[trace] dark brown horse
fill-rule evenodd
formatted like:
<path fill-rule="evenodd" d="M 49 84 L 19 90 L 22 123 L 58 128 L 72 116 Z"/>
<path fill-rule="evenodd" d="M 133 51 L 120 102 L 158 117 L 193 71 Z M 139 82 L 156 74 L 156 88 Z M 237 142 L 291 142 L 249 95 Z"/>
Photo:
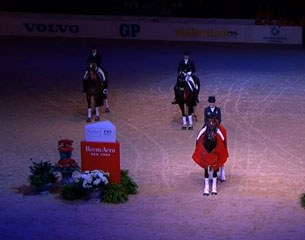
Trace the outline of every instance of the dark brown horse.
<path fill-rule="evenodd" d="M 182 130 L 186 130 L 187 128 L 187 121 L 188 123 L 188 128 L 189 130 L 193 130 L 193 122 L 192 115 L 194 112 L 194 108 L 197 104 L 198 92 L 199 94 L 200 88 L 200 82 L 199 78 L 195 75 L 193 75 L 186 77 L 183 74 L 179 74 L 177 80 L 177 86 L 179 90 L 176 99 L 180 108 L 182 116 Z M 185 108 L 185 107 L 187 107 L 187 112 Z"/>
<path fill-rule="evenodd" d="M 220 126 L 215 118 L 209 118 L 207 124 L 205 124 L 199 132 L 197 138 L 195 151 L 192 157 L 195 162 L 204 169 L 204 177 L 205 175 L 204 184 L 204 190 L 203 195 L 208 197 L 209 193 L 209 181 L 212 177 L 212 190 L 211 194 L 216 196 L 217 192 L 217 174 L 220 169 L 220 177 L 221 181 L 225 180 L 224 168 L 224 164 L 228 158 L 227 141 L 226 129 L 221 125 Z"/>

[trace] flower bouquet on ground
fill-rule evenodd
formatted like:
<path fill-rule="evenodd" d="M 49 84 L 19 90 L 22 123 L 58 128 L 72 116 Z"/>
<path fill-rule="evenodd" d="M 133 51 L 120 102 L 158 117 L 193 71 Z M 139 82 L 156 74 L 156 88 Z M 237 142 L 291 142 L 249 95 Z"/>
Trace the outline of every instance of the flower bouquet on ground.
<path fill-rule="evenodd" d="M 97 189 L 104 188 L 109 182 L 108 177 L 109 179 L 109 173 L 101 170 L 91 170 L 93 171 L 75 172 L 73 173 L 72 177 L 75 183 L 76 183 L 82 186 L 82 188 L 87 189 Z"/>
<path fill-rule="evenodd" d="M 105 187 L 108 185 L 109 181 L 109 173 L 101 170 L 94 170 L 90 171 L 86 171 L 82 172 L 74 171 L 72 175 L 72 182 L 65 184 L 61 193 L 61 196 L 65 199 L 69 200 L 73 200 L 80 199 L 86 196 L 88 197 L 86 198 L 92 198 L 89 196 L 93 193 L 94 194 L 98 194 L 98 196 L 99 200 L 100 200 L 103 193 Z"/>

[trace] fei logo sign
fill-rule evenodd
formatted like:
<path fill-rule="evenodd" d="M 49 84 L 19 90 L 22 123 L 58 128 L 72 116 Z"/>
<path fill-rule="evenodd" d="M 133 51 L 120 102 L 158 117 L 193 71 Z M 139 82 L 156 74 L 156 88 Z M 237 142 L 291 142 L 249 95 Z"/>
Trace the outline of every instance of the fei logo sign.
<path fill-rule="evenodd" d="M 136 37 L 139 32 L 140 32 L 141 28 L 138 24 L 121 24 L 119 29 L 120 33 L 120 36 L 123 37 L 134 37 L 132 38 Z"/>

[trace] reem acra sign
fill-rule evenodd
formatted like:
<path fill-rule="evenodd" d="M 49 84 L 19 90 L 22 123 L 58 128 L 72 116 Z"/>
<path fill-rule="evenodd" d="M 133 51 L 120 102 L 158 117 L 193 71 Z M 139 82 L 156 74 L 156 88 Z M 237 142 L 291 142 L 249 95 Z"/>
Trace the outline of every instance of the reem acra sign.
<path fill-rule="evenodd" d="M 85 130 L 85 139 L 86 141 L 101 142 L 116 142 L 116 129 L 114 125 L 109 121 L 101 121 L 103 122 L 99 122 L 91 124 L 86 125 Z"/>
<path fill-rule="evenodd" d="M 114 183 L 120 183 L 120 145 L 118 141 L 116 141 L 116 130 L 114 125 L 109 121 L 105 121 L 86 125 L 85 130 L 86 136 L 85 141 L 81 141 L 81 167 L 82 171 L 98 169 L 110 173 L 110 180 Z"/>

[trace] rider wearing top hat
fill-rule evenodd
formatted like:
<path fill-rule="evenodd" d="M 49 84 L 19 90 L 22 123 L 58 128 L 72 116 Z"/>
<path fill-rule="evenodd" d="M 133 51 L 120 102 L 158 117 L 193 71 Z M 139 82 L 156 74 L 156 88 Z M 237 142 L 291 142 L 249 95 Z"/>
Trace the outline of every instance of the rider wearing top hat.
<path fill-rule="evenodd" d="M 190 55 L 188 51 L 184 51 L 183 56 L 184 54 L 184 58 L 183 59 L 179 61 L 177 70 L 179 75 L 181 74 L 182 75 L 186 78 L 184 79 L 190 79 L 188 80 L 193 81 L 191 75 L 195 73 L 196 70 L 194 62 L 191 60 L 190 59 Z M 179 78 L 178 76 L 174 89 L 175 95 L 175 100 L 171 103 L 173 104 L 177 104 L 177 95 L 179 95 L 179 91 L 180 91 L 177 83 Z"/>
<path fill-rule="evenodd" d="M 217 120 L 219 125 L 221 122 L 221 111 L 219 107 L 216 107 L 215 102 L 216 104 L 216 100 L 215 96 L 209 96 L 208 99 L 209 106 L 204 109 L 204 123 L 207 124 L 209 118 L 211 118 L 215 117 Z"/>
<path fill-rule="evenodd" d="M 101 56 L 99 52 L 98 51 L 96 46 L 92 46 L 91 49 L 91 51 L 87 58 L 87 64 L 91 63 L 89 62 L 91 61 L 95 61 L 98 67 L 101 67 Z"/>

